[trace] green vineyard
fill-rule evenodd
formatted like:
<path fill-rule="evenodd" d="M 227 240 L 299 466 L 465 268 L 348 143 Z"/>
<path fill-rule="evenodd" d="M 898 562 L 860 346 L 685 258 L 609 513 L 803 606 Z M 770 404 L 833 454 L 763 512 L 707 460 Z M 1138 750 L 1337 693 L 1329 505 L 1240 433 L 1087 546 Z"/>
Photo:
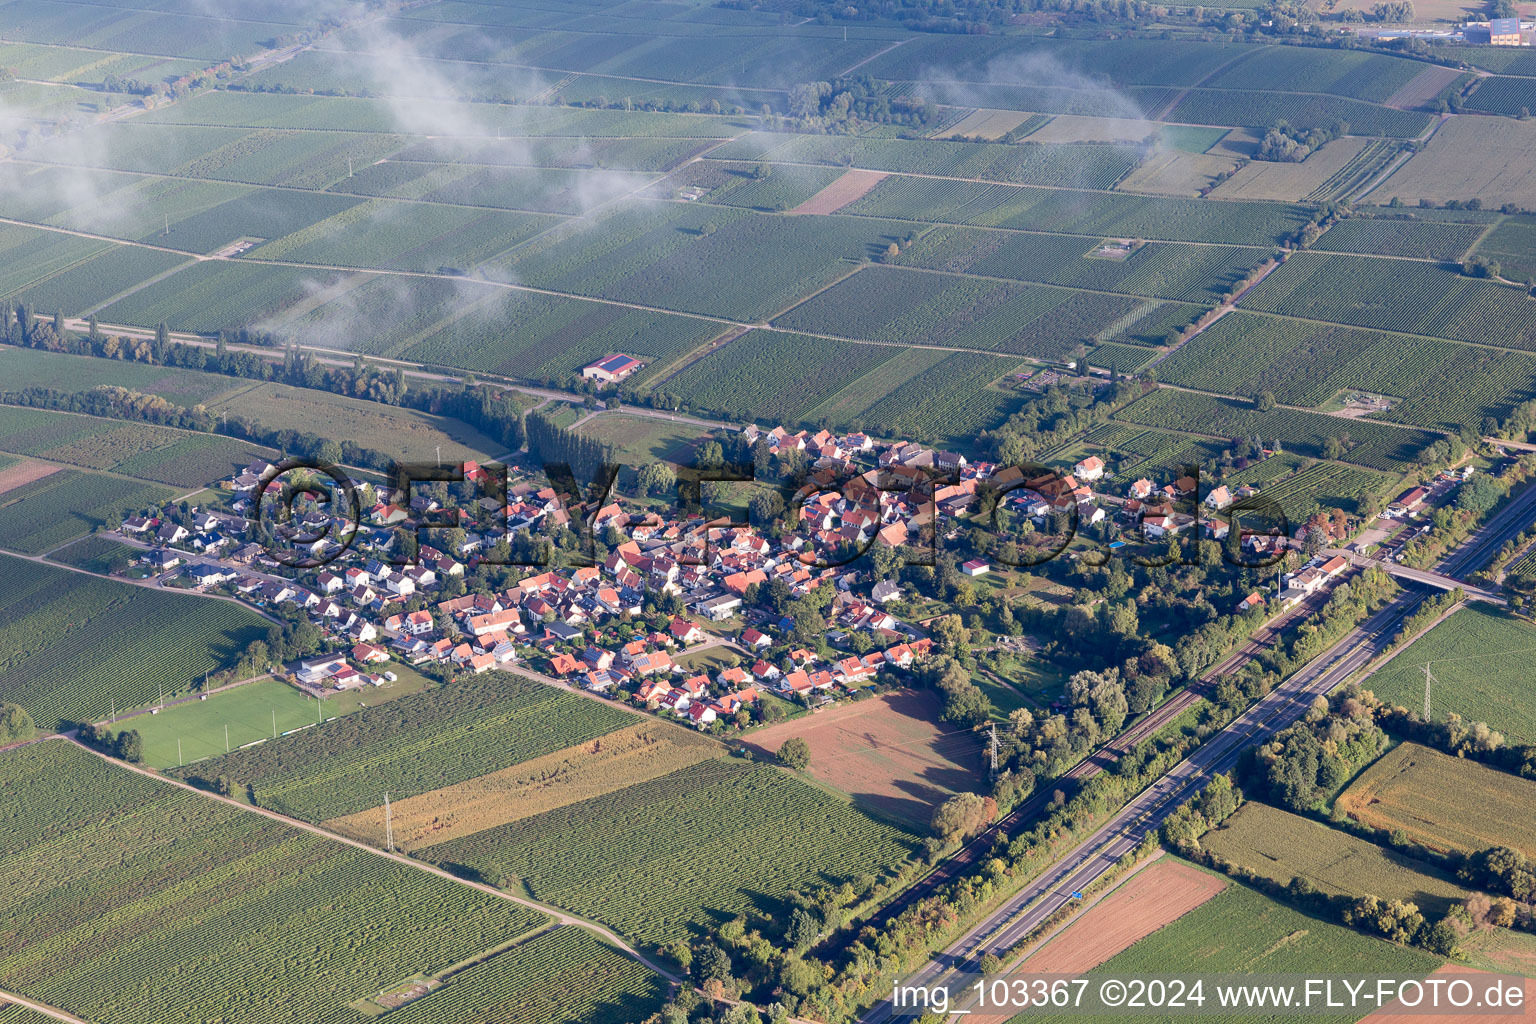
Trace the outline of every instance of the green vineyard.
<path fill-rule="evenodd" d="M 406 696 L 335 719 L 295 735 L 276 738 L 175 772 L 184 778 L 227 776 L 251 790 L 259 804 L 305 820 L 320 821 L 382 805 L 385 791 L 398 799 L 440 788 L 589 740 L 633 722 L 631 716 L 602 704 L 508 673 L 497 672 L 465 677 L 443 688 Z"/>
<path fill-rule="evenodd" d="M 560 927 L 448 977 L 443 988 L 388 1014 L 391 1024 L 592 1024 L 631 1024 L 655 1012 L 667 994 L 667 982 L 632 959 L 622 955 L 578 927 Z"/>
<path fill-rule="evenodd" d="M 0 638 L 0 699 L 24 706 L 39 725 L 49 728 L 68 722 L 105 720 L 114 708 L 119 711 L 154 703 L 160 693 L 186 692 L 203 682 L 204 674 L 231 666 L 252 642 L 264 636 L 269 624 L 255 613 L 234 603 L 152 590 L 0 555 L 0 616 L 7 624 Z"/>
<path fill-rule="evenodd" d="M 7 810 L 0 823 L 0 916 L 9 923 L 0 958 L 0 986 L 103 1024 L 178 1024 L 190 1020 L 218 1020 L 236 1024 L 335 1024 L 358 1019 L 348 1003 L 419 972 L 442 970 L 546 923 L 544 916 L 504 900 L 135 774 L 59 739 L 8 753 L 0 765 Z"/>
<path fill-rule="evenodd" d="M 656 780 L 431 847 L 426 853 L 437 861 L 467 866 L 489 880 L 526 887 L 537 898 L 608 923 L 630 939 L 660 945 L 704 923 L 719 923 L 744 911 L 773 912 L 786 892 L 824 877 L 876 873 L 902 859 L 911 851 L 912 836 L 870 818 L 841 801 L 775 767 L 723 759 L 705 762 Z M 656 884 L 655 865 L 686 862 L 710 867 L 692 874 L 686 885 Z"/>

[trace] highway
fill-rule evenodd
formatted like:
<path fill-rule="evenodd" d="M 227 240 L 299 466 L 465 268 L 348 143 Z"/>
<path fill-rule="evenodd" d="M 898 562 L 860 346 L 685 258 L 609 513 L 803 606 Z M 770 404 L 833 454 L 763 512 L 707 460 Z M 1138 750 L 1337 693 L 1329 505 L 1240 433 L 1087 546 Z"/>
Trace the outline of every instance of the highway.
<path fill-rule="evenodd" d="M 1173 810 L 1200 790 L 1212 775 L 1233 769 L 1245 748 L 1263 741 L 1304 715 L 1317 695 L 1329 692 L 1386 648 L 1405 617 L 1422 601 L 1421 595 L 1405 595 L 1382 609 L 1237 719 L 1123 808 L 1113 818 L 916 974 L 901 979 L 903 985 L 939 983 L 955 970 L 977 973 L 976 961 L 985 953 L 1004 954 L 1071 900 L 1071 893 L 1088 887 L 1159 826 Z M 861 1019 L 867 1024 L 881 1024 L 893 1015 L 883 1001 Z"/>
<path fill-rule="evenodd" d="M 1407 617 L 1417 610 L 1426 595 L 1407 591 L 1346 634 L 1330 648 L 1284 682 L 1119 811 L 1113 818 L 918 971 L 900 979 L 903 985 L 931 985 L 953 980 L 954 971 L 976 973 L 978 958 L 987 953 L 1003 955 L 1095 881 L 1161 824 L 1173 810 L 1200 790 L 1212 775 L 1232 770 L 1245 748 L 1264 741 L 1303 716 L 1317 696 L 1327 694 L 1387 649 Z M 1435 567 L 1442 576 L 1459 577 L 1475 571 L 1536 518 L 1536 488 L 1535 484 L 1518 495 L 1487 524 Z M 895 1016 L 888 1002 L 882 999 L 861 1018 L 863 1024 L 882 1024 Z"/>
<path fill-rule="evenodd" d="M 1328 595 L 1321 591 L 1263 625 L 1248 641 L 1203 674 L 1195 684 L 1178 692 L 1052 781 L 1078 785 L 1112 767 L 1122 755 L 1147 739 L 1204 697 L 1218 679 L 1239 669 L 1297 620 L 1318 610 Z M 1019 806 L 996 821 L 888 903 L 868 923 L 879 930 L 911 906 L 964 873 L 977 862 L 991 855 L 994 837 L 1000 832 L 1011 835 L 1017 828 L 1039 818 L 1060 784 L 1039 789 Z M 827 949 L 817 951 L 825 956 Z"/>

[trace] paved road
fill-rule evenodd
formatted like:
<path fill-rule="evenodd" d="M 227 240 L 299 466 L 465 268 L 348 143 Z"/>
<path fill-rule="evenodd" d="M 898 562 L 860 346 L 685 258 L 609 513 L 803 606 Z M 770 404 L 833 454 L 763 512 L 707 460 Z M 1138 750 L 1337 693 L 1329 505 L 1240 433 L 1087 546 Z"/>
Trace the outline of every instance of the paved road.
<path fill-rule="evenodd" d="M 1328 693 L 1387 647 L 1402 621 L 1423 599 L 1415 595 L 1394 602 L 1346 635 L 1340 642 L 1243 714 L 1131 802 L 1091 836 L 913 976 L 902 979 L 903 984 L 934 984 L 958 969 L 976 972 L 976 962 L 984 953 L 1004 954 L 1071 900 L 1071 893 L 1089 886 L 1158 827 L 1170 812 L 1201 789 L 1211 776 L 1234 768 L 1243 750 L 1302 718 L 1317 695 Z M 880 1024 L 893 1016 L 883 1001 L 863 1017 L 865 1024 Z"/>
<path fill-rule="evenodd" d="M 1351 550 L 1341 549 L 1330 549 L 1325 554 L 1340 556 L 1352 564 L 1364 567 L 1376 567 L 1396 577 L 1424 584 L 1446 591 L 1461 589 L 1469 599 L 1481 600 L 1501 605 L 1508 604 L 1502 594 L 1468 583 L 1454 577 L 1433 571 L 1417 569 L 1384 559 L 1373 558 Z"/>
<path fill-rule="evenodd" d="M 942 980 L 958 967 L 976 971 L 976 961 L 985 953 L 1003 954 L 1071 900 L 1071 893 L 1089 886 L 1158 827 L 1171 812 L 1200 789 L 1212 775 L 1233 769 L 1244 749 L 1267 738 L 1303 716 L 1317 695 L 1327 694 L 1386 650 L 1406 620 L 1425 600 L 1423 592 L 1406 592 L 1370 617 L 1250 709 L 1132 801 L 1100 829 L 917 972 L 902 980 L 903 984 L 930 984 Z M 1530 526 L 1536 515 L 1535 484 L 1522 491 L 1483 528 L 1435 567 L 1439 574 L 1460 577 L 1482 566 L 1510 538 Z M 882 1024 L 893 1016 L 888 1003 L 880 1002 L 862 1018 L 864 1024 Z"/>
<path fill-rule="evenodd" d="M 1174 720 L 1205 696 L 1219 679 L 1236 671 L 1263 650 L 1270 647 L 1278 635 L 1301 618 L 1316 612 L 1326 600 L 1326 593 L 1319 592 L 1261 626 L 1247 642 L 1201 676 L 1195 684 L 1180 691 L 1057 778 L 1068 787 L 1079 785 L 1113 766 L 1121 756 Z M 1040 816 L 1061 784 L 1041 789 L 967 843 L 960 851 L 945 859 L 928 874 L 912 884 L 868 922 L 879 930 L 921 899 L 928 897 L 991 853 L 996 834 L 1010 834 Z"/>

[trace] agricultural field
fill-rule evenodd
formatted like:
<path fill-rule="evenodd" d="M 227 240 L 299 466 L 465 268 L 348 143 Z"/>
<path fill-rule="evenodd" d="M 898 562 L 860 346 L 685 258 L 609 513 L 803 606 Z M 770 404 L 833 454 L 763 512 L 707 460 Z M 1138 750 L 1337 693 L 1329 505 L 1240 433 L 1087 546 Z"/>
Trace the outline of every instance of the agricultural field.
<path fill-rule="evenodd" d="M 554 1021 L 580 1021 L 584 1024 L 628 1024 L 654 1014 L 667 997 L 668 983 L 633 959 L 618 952 L 582 928 L 559 925 L 485 961 L 448 974 L 440 988 L 389 1013 L 392 1024 L 528 1024 L 543 1024 Z"/>
<path fill-rule="evenodd" d="M 431 847 L 426 857 L 507 887 L 526 889 L 533 897 L 604 922 L 638 942 L 660 945 L 705 924 L 716 924 L 746 910 L 774 913 L 788 891 L 825 878 L 880 872 L 903 860 L 913 849 L 913 835 L 868 817 L 839 799 L 772 766 L 720 758 L 611 793 Z M 685 862 L 712 866 L 692 876 L 687 886 L 649 885 L 656 864 Z"/>
<path fill-rule="evenodd" d="M 1536 279 L 1536 218 L 1522 216 L 1504 218 L 1478 243 L 1475 252 L 1485 258 L 1499 262 L 1503 276 L 1515 280 Z"/>
<path fill-rule="evenodd" d="M 371 199 L 252 249 L 247 254 L 253 258 L 434 273 L 449 268 L 463 273 L 561 221 L 560 217 L 426 203 L 402 203 Z"/>
<path fill-rule="evenodd" d="M 1056 454 L 1052 460 L 1068 466 L 1083 454 L 1092 453 L 1101 455 L 1114 469 L 1116 475 L 1132 477 L 1172 471 L 1190 462 L 1200 463 L 1216 456 L 1215 446 L 1185 435 L 1112 421 L 1095 427 L 1084 434 L 1080 444 L 1069 447 L 1070 459 Z"/>
<path fill-rule="evenodd" d="M 988 385 L 1020 365 L 1017 358 L 840 342 L 789 333 L 753 331 L 692 364 L 664 383 L 665 393 L 677 396 L 695 412 L 710 412 L 738 420 L 751 419 L 774 423 L 814 422 L 825 419 L 840 427 L 857 425 L 882 436 L 923 436 L 935 439 L 971 436 L 1000 419 L 1013 399 Z"/>
<path fill-rule="evenodd" d="M 1385 103 L 1420 74 L 1424 66 L 1412 60 L 1372 53 L 1300 48 L 1251 47 L 1246 54 L 1200 84 L 1213 89 L 1252 89 L 1258 81 L 1267 89 L 1283 92 L 1323 93 L 1376 103 Z"/>
<path fill-rule="evenodd" d="M 62 310 L 66 315 L 84 315 L 110 303 L 115 297 L 150 279 L 173 273 L 177 268 L 190 266 L 187 256 L 133 247 L 116 245 L 68 269 L 52 275 L 14 294 L 12 298 L 32 309 L 51 313 Z"/>
<path fill-rule="evenodd" d="M 1332 125 L 1339 122 L 1347 123 L 1353 135 L 1413 140 L 1432 124 L 1430 115 L 1414 111 L 1402 111 L 1341 96 L 1248 90 L 1198 88 L 1189 90 L 1171 111 L 1165 115 L 1167 120 L 1180 123 L 1248 127 L 1262 131 L 1282 120 L 1297 125 Z"/>
<path fill-rule="evenodd" d="M 682 312 L 757 322 L 781 312 L 801 297 L 831 283 L 909 232 L 910 225 L 864 218 L 835 216 L 783 217 L 730 208 L 668 203 L 638 202 L 533 240 L 488 266 L 515 275 L 522 283 L 552 290 Z M 718 273 L 723 266 L 732 267 L 729 276 Z"/>
<path fill-rule="evenodd" d="M 49 560 L 82 569 L 98 575 L 106 575 L 115 567 L 132 562 L 142 552 L 138 549 L 100 536 L 88 536 L 50 553 Z"/>
<path fill-rule="evenodd" d="M 1519 743 L 1536 742 L 1536 702 L 1527 683 L 1523 657 L 1536 651 L 1536 628 L 1520 619 L 1477 605 L 1463 606 L 1370 677 L 1369 686 L 1384 702 L 1411 708 L 1422 708 L 1424 688 L 1424 666 L 1427 661 L 1435 678 L 1431 693 L 1433 714 L 1438 719 L 1454 711 L 1468 723 L 1482 721 Z"/>
<path fill-rule="evenodd" d="M 1417 220 L 1410 215 L 1403 217 L 1351 218 L 1335 224 L 1312 246 L 1317 250 L 1407 257 L 1452 262 L 1459 262 L 1467 252 L 1489 229 L 1488 222 L 1477 220 L 1465 223 Z"/>
<path fill-rule="evenodd" d="M 1353 818 L 1376 829 L 1401 830 L 1419 844 L 1443 852 L 1473 853 L 1497 846 L 1513 848 L 1536 857 L 1536 835 L 1528 811 L 1536 797 L 1536 782 L 1405 741 L 1382 757 L 1352 782 L 1335 803 Z"/>
<path fill-rule="evenodd" d="M 746 745 L 769 759 L 789 737 L 801 737 L 811 746 L 808 771 L 814 778 L 850 795 L 860 807 L 918 830 L 924 829 L 937 806 L 954 793 L 973 790 L 981 777 L 982 740 L 975 734 L 948 735 L 952 727 L 938 721 L 939 704 L 932 691 L 903 691 L 865 700 L 843 703 L 814 715 L 766 727 L 751 733 Z"/>
<path fill-rule="evenodd" d="M 1190 153 L 1175 149 L 1168 149 L 1150 155 L 1133 171 L 1116 185 L 1118 191 L 1181 198 L 1194 198 L 1217 185 L 1217 175 L 1235 170 L 1235 160 L 1227 153 Z"/>
<path fill-rule="evenodd" d="M 257 458 L 271 455 L 269 451 L 231 438 L 158 426 L 40 409 L 0 406 L 0 450 L 80 467 L 107 471 L 182 488 L 200 487 L 227 476 Z"/>
<path fill-rule="evenodd" d="M 767 160 L 772 163 L 820 164 L 855 167 L 868 170 L 975 179 L 1011 184 L 1073 188 L 1108 189 L 1136 165 L 1137 155 L 1133 147 L 1118 145 L 1047 146 L 1028 142 L 1018 145 L 953 141 L 756 133 L 715 150 L 710 156 L 721 159 Z"/>
<path fill-rule="evenodd" d="M 1093 348 L 1086 358 L 1090 365 L 1104 367 L 1119 375 L 1133 374 L 1143 367 L 1155 357 L 1156 352 L 1143 346 L 1111 343 L 1102 343 Z"/>
<path fill-rule="evenodd" d="M 84 534 L 120 519 L 125 512 L 163 505 L 177 494 L 171 488 L 90 472 L 60 470 L 19 486 L 0 490 L 0 547 L 25 554 L 41 554 Z"/>
<path fill-rule="evenodd" d="M 1313 461 L 1286 454 L 1271 457 L 1245 470 L 1240 470 L 1224 478 L 1229 485 L 1251 484 L 1259 488 L 1264 501 L 1278 504 L 1283 514 L 1293 527 L 1302 524 L 1316 512 L 1340 509 L 1357 516 L 1366 514 L 1366 508 L 1383 508 L 1399 478 L 1395 475 L 1377 472 L 1334 462 Z"/>
<path fill-rule="evenodd" d="M 1298 229 L 1308 219 L 1302 207 L 1288 204 L 1229 201 L 1225 203 L 1096 192 L 1035 188 L 896 175 L 889 176 L 863 197 L 839 211 L 847 214 L 1085 235 L 1204 242 L 1223 242 L 1267 246 Z"/>
<path fill-rule="evenodd" d="M 1529 116 L 1536 103 L 1536 83 L 1527 78 L 1499 76 L 1484 78 L 1475 90 L 1467 97 L 1465 105 L 1470 110 L 1513 117 Z"/>
<path fill-rule="evenodd" d="M 1029 955 L 1022 968 L 1024 972 L 1073 974 L 1088 971 L 1164 927 L 1169 926 L 1222 893 L 1229 886 L 1222 877 L 1168 857 L 1142 868 L 1069 925 L 1065 931 Z"/>
<path fill-rule="evenodd" d="M 456 419 L 313 390 L 268 382 L 241 390 L 209 406 L 211 413 L 242 417 L 270 430 L 290 430 L 327 438 L 350 440 L 403 460 L 435 459 L 439 452 L 444 460 L 458 462 L 466 460 L 489 461 L 501 452 L 502 446 Z"/>
<path fill-rule="evenodd" d="M 1293 255 L 1244 296 L 1243 304 L 1250 309 L 1383 330 L 1482 343 L 1495 336 L 1504 347 L 1536 350 L 1536 303 L 1528 300 L 1522 288 L 1464 276 L 1452 265 L 1337 254 L 1302 252 Z"/>
<path fill-rule="evenodd" d="M 1319 201 L 1346 197 L 1367 181 L 1392 157 L 1396 147 L 1384 141 L 1353 137 L 1346 137 L 1329 142 L 1299 163 L 1276 162 L 1256 160 L 1245 166 L 1211 193 L 1213 197 L 1250 200 Z"/>
<path fill-rule="evenodd" d="M 1345 462 L 1389 472 L 1404 472 L 1413 466 L 1418 453 L 1438 438 L 1422 430 L 1395 427 L 1360 419 L 1343 424 L 1334 417 L 1280 408 L 1267 413 L 1257 413 L 1249 402 L 1163 389 L 1154 391 L 1120 412 L 1121 419 L 1147 426 L 1228 438 L 1260 436 L 1264 441 L 1279 440 L 1286 450 L 1313 457 L 1320 457 L 1325 440 L 1337 437 L 1346 446 Z"/>
<path fill-rule="evenodd" d="M 1229 882 L 1219 894 L 1102 963 L 1094 972 L 1114 977 L 1149 976 L 1168 971 L 1168 965 L 1198 963 L 1202 973 L 1305 973 L 1325 964 L 1331 973 L 1425 977 L 1444 962 L 1423 951 L 1382 941 L 1287 907 L 1240 883 Z M 1332 1024 L 1353 1024 L 1359 1013 L 1332 1016 L 1314 1015 L 1311 1019 Z M 1062 1021 L 1083 1022 L 1102 1018 L 1059 1016 Z M 1024 1024 L 1037 1015 L 1016 1016 L 1011 1024 Z"/>
<path fill-rule="evenodd" d="M 206 261 L 192 264 L 96 310 L 101 322 L 152 327 L 164 321 L 172 330 L 210 333 L 267 324 L 293 306 L 341 281 L 341 271 L 257 264 L 235 261 Z"/>
<path fill-rule="evenodd" d="M 1376 418 L 1444 430 L 1457 430 L 1490 416 L 1503 418 L 1513 406 L 1536 395 L 1536 357 L 1521 353 L 1473 347 L 1452 342 L 1251 314 L 1238 310 L 1222 318 L 1158 366 L 1159 378 L 1171 384 L 1222 394 L 1250 397 L 1268 389 L 1281 404 L 1309 407 L 1323 406 L 1342 390 L 1351 389 L 1402 399 Z M 1442 386 L 1447 379 L 1458 382 L 1453 390 Z"/>
<path fill-rule="evenodd" d="M 330 291 L 320 292 L 281 313 L 280 331 L 301 343 L 537 380 L 561 378 L 598 358 L 618 350 L 648 363 L 637 382 L 666 359 L 690 351 L 724 328 L 717 321 L 613 305 L 581 299 L 511 290 L 465 279 L 378 277 L 350 279 Z"/>
<path fill-rule="evenodd" d="M 443 970 L 545 924 L 544 916 L 504 900 L 135 774 L 59 739 L 8 753 L 0 767 L 0 780 L 9 798 L 0 865 L 4 919 L 13 922 L 0 964 L 0 986 L 103 1024 L 164 1024 L 191 1019 L 327 1024 L 357 1019 L 349 1004 L 424 971 Z M 292 958 L 303 948 L 305 969 L 297 972 Z"/>
<path fill-rule="evenodd" d="M 464 678 L 440 689 L 405 696 L 319 725 L 292 736 L 283 736 L 180 770 L 182 778 L 228 776 L 239 786 L 248 786 L 258 805 L 315 822 L 368 810 L 381 802 L 383 793 L 403 799 L 472 779 L 596 738 L 633 723 L 633 716 L 592 700 L 508 673 L 494 672 Z"/>
<path fill-rule="evenodd" d="M 112 711 L 151 705 L 162 691 L 167 695 L 188 692 L 208 674 L 236 663 L 250 643 L 264 636 L 269 624 L 257 614 L 234 603 L 146 588 L 0 555 L 0 615 L 8 623 L 0 647 L 0 699 L 23 705 L 41 727 L 52 728 L 64 722 L 105 720 Z"/>
<path fill-rule="evenodd" d="M 1123 258 L 1104 258 L 1093 255 L 1106 240 L 1069 236 L 983 231 L 967 227 L 943 227 L 930 230 L 900 253 L 899 264 L 952 273 L 1001 278 L 1130 295 L 1202 303 L 1213 303 L 1268 256 L 1268 251 L 1245 247 L 1193 245 L 1147 242 Z"/>
<path fill-rule="evenodd" d="M 1450 200 L 1478 199 L 1485 207 L 1496 208 L 1510 202 L 1525 208 L 1536 207 L 1536 170 L 1530 157 L 1536 150 L 1536 123 L 1475 116 L 1456 116 L 1442 124 L 1423 150 L 1409 160 L 1371 194 L 1377 203 L 1396 196 L 1411 205 L 1425 199 L 1440 203 Z M 1477 159 L 1467 159 L 1468 153 L 1477 153 Z"/>
<path fill-rule="evenodd" d="M 392 802 L 393 828 L 397 848 L 413 853 L 548 811 L 598 797 L 687 768 L 722 754 L 720 743 L 665 721 L 639 720 L 634 724 L 585 742 L 530 759 L 501 770 Z M 386 841 L 383 805 L 325 821 L 328 829 L 380 846 Z"/>
<path fill-rule="evenodd" d="M 111 243 L 13 225 L 0 225 L 0 298 L 8 298 L 52 275 L 63 272 L 88 259 L 113 247 Z"/>
<path fill-rule="evenodd" d="M 1201 838 L 1201 847 L 1235 864 L 1285 886 L 1294 877 L 1304 878 L 1322 892 L 1358 897 L 1372 895 L 1384 900 L 1400 900 L 1416 904 L 1427 917 L 1436 919 L 1471 893 L 1428 865 L 1312 820 L 1251 800 L 1221 825 Z"/>
<path fill-rule="evenodd" d="M 812 333 L 887 342 L 963 348 L 1052 359 L 1064 358 L 1086 338 L 1094 338 L 1136 310 L 1141 304 L 1133 298 L 882 267 L 868 267 L 777 318 L 775 326 Z"/>
<path fill-rule="evenodd" d="M 333 712 L 328 708 L 322 710 L 315 699 L 282 682 L 266 678 L 212 694 L 205 700 L 190 701 L 166 708 L 155 715 L 141 714 L 123 721 L 119 728 L 136 728 L 143 740 L 143 764 L 158 769 L 176 768 L 222 755 L 231 750 L 317 724 L 323 714 L 329 717 Z"/>
<path fill-rule="evenodd" d="M 983 109 L 975 109 L 953 124 L 946 126 L 942 133 L 931 136 L 937 138 L 978 138 L 990 141 L 996 141 L 1014 132 L 1037 116 L 1022 111 Z M 1016 137 L 1028 137 L 1029 130 Z M 1037 125 L 1031 130 L 1040 130 Z M 1041 125 L 1047 122 L 1041 119 Z"/>

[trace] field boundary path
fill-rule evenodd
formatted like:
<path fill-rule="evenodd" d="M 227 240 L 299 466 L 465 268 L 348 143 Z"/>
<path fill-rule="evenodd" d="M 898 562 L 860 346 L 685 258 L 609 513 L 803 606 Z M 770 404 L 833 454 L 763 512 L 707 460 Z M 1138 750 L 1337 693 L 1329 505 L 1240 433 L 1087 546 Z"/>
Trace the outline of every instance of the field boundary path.
<path fill-rule="evenodd" d="M 247 804 L 203 790 L 182 781 L 101 753 L 71 734 L 64 738 L 97 757 L 121 768 L 246 812 L 256 814 L 301 830 L 481 892 L 544 913 L 558 923 L 587 929 L 673 984 L 683 984 L 679 978 L 650 960 L 616 934 L 600 924 L 577 916 L 565 910 L 512 894 L 483 883 L 467 880 L 435 866 L 404 855 L 385 851 L 269 809 Z"/>
<path fill-rule="evenodd" d="M 91 1023 L 57 1008 L 50 1006 L 4 990 L 0 990 L 0 1006 L 10 1002 L 49 1017 L 72 1024 L 91 1024 Z"/>
<path fill-rule="evenodd" d="M 901 39 L 838 72 L 837 77 L 846 77 L 859 68 L 881 56 L 892 51 L 910 41 L 910 37 Z"/>

